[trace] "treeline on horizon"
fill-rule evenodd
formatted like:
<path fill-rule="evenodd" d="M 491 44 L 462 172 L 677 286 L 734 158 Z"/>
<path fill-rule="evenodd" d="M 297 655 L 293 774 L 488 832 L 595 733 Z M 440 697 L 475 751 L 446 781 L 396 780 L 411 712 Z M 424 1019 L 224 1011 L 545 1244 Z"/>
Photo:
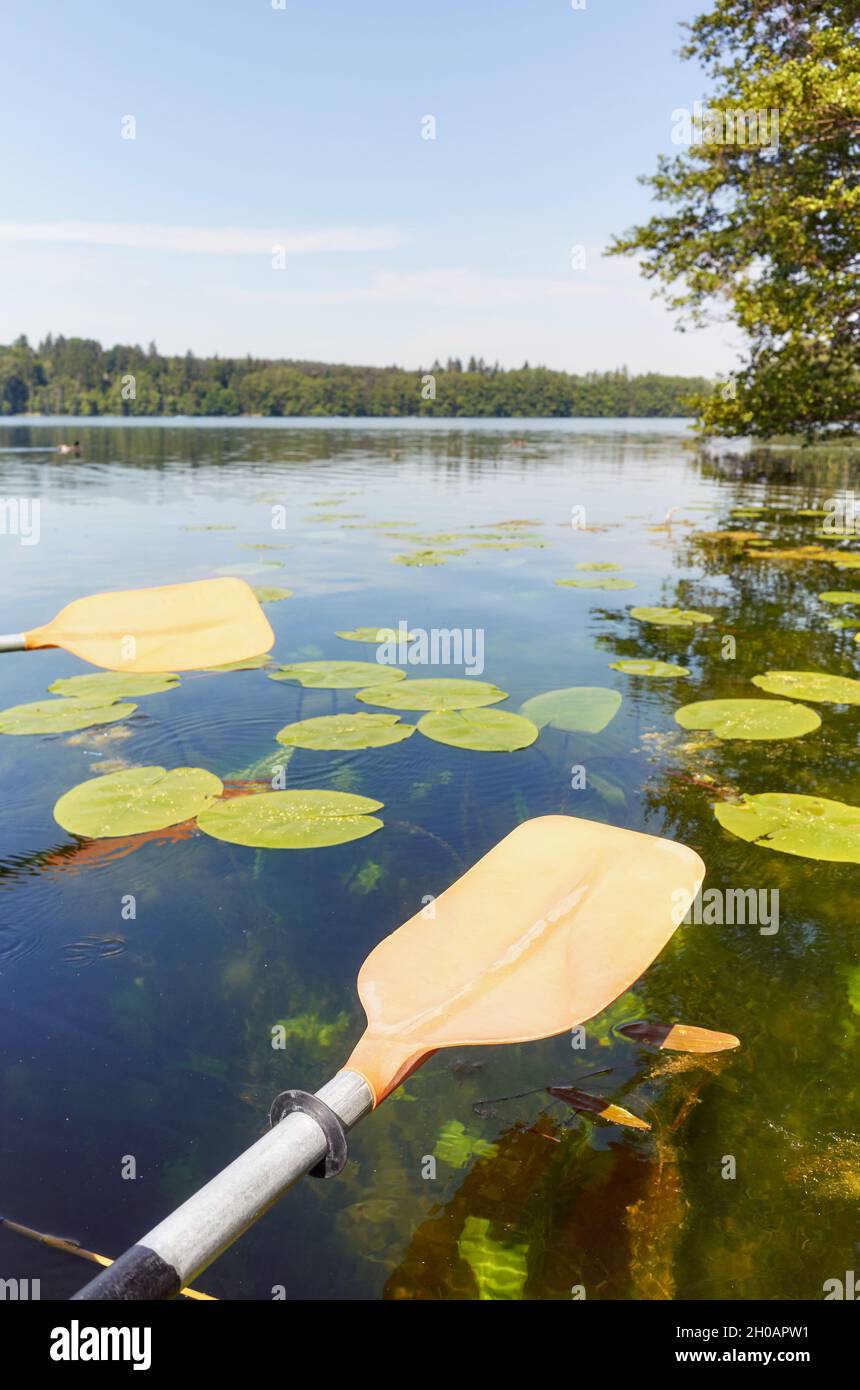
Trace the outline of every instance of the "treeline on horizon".
<path fill-rule="evenodd" d="M 696 397 L 710 396 L 714 385 L 703 378 L 654 374 L 630 375 L 625 369 L 576 375 L 527 364 L 511 371 L 471 358 L 465 364 L 457 357 L 413 372 L 397 367 L 374 368 L 289 360 L 184 356 L 163 356 L 152 342 L 148 348 L 118 345 L 106 350 L 95 340 L 50 335 L 35 348 L 22 335 L 11 346 L 0 346 L 0 415 L 159 416 L 311 416 L 679 417 L 696 413 Z"/>

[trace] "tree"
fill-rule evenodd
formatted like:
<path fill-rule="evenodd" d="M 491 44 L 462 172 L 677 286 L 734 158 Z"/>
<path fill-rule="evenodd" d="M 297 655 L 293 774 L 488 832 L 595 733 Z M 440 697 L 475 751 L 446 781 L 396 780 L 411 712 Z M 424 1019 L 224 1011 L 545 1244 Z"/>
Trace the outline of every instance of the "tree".
<path fill-rule="evenodd" d="M 747 335 L 746 359 L 714 395 L 695 401 L 705 433 L 771 435 L 798 432 L 809 439 L 823 432 L 855 433 L 860 427 L 860 11 L 857 0 L 716 0 L 713 10 L 692 22 L 682 56 L 699 59 L 717 87 L 701 119 L 691 121 L 692 144 L 677 157 L 660 157 L 656 174 L 642 181 L 651 185 L 657 202 L 672 208 L 614 241 L 609 254 L 640 254 L 644 276 L 657 281 L 669 304 L 682 312 L 681 328 L 705 322 L 724 313 Z"/>

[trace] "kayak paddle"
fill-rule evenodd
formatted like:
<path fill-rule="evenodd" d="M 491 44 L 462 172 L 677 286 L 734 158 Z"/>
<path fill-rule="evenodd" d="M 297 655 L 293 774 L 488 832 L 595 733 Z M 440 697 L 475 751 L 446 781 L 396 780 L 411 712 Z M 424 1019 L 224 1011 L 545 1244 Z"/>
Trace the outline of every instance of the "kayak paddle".
<path fill-rule="evenodd" d="M 367 1016 L 367 1028 L 344 1068 L 315 1095 L 286 1090 L 272 1103 L 269 1132 L 74 1296 L 78 1300 L 150 1300 L 172 1298 L 192 1281 L 267 1210 L 301 1175 L 334 1176 L 347 1162 L 346 1131 L 383 1100 L 434 1051 L 444 1047 L 526 1042 L 560 1033 L 599 1014 L 643 974 L 671 936 L 698 891 L 706 869 L 696 852 L 676 842 L 573 817 L 545 816 L 521 824 L 435 900 L 375 947 L 360 969 L 357 988 Z"/>
<path fill-rule="evenodd" d="M 0 653 L 60 647 L 95 665 L 112 671 L 150 673 L 207 668 L 259 656 L 273 647 L 273 631 L 251 587 L 243 579 L 226 577 L 167 586 L 98 594 L 70 602 L 52 621 L 29 632 L 0 636 Z"/>

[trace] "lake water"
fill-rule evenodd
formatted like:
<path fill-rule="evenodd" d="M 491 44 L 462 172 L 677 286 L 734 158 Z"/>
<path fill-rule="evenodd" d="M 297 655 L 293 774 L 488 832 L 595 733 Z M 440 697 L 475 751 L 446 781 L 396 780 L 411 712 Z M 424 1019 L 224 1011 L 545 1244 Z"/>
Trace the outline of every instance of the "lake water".
<path fill-rule="evenodd" d="M 780 547 L 812 541 L 820 520 L 795 514 L 858 482 L 856 453 L 698 453 L 679 422 L 642 421 L 330 422 L 7 422 L 0 427 L 1 496 L 41 501 L 39 544 L 0 534 L 3 630 L 29 629 L 82 593 L 197 579 L 259 565 L 249 582 L 292 588 L 294 597 L 268 606 L 278 661 L 374 657 L 335 631 L 389 623 L 484 632 L 484 678 L 510 692 L 506 710 L 541 692 L 571 686 L 610 686 L 624 697 L 620 712 L 600 734 L 544 732 L 533 746 L 513 754 L 469 752 L 415 736 L 398 746 L 357 752 L 294 752 L 286 785 L 360 792 L 384 803 L 382 831 L 343 846 L 297 852 L 246 850 L 191 831 L 130 845 L 77 841 L 53 821 L 53 804 L 71 786 L 124 765 L 198 766 L 235 778 L 279 751 L 273 735 L 292 720 L 358 708 L 351 691 L 305 690 L 255 671 L 185 676 L 174 690 L 140 699 L 131 719 L 80 734 L 0 738 L 0 1185 L 3 1215 L 113 1257 L 262 1133 L 270 1100 L 285 1087 L 317 1088 L 343 1063 L 364 1024 L 353 981 L 368 950 L 525 818 L 560 812 L 683 840 L 704 857 L 708 887 L 779 892 L 779 931 L 748 924 L 684 925 L 634 990 L 587 1027 L 583 1051 L 567 1035 L 521 1047 L 439 1052 L 351 1136 L 351 1164 L 335 1182 L 303 1182 L 197 1282 L 220 1299 L 336 1299 L 521 1297 L 565 1300 L 581 1285 L 589 1298 L 819 1299 L 823 1282 L 857 1266 L 857 1050 L 860 1002 L 856 905 L 860 868 L 776 854 L 721 830 L 711 806 L 740 792 L 792 791 L 858 803 L 858 709 L 820 705 L 822 728 L 790 742 L 719 741 L 678 728 L 673 711 L 690 700 L 758 695 L 749 678 L 772 667 L 857 674 L 854 631 L 830 629 L 819 591 L 853 587 L 826 563 L 755 559 L 731 543 L 697 543 L 696 531 L 753 528 Z M 651 1053 L 611 1030 L 629 1019 L 677 1021 L 738 1034 L 743 1047 L 713 1060 Z M 584 1087 L 650 1119 L 650 1133 L 578 1118 L 540 1093 L 473 1113 L 474 1103 L 599 1071 Z M 93 1267 L 0 1231 L 0 1277 L 41 1278 L 43 1297 L 65 1298 L 90 1277 Z M 61 651 L 3 657 L 3 707 L 41 699 L 52 680 L 90 669 Z M 472 531 L 538 535 L 541 545 L 493 548 L 465 541 L 436 568 L 394 564 L 415 535 Z M 618 591 L 555 586 L 582 562 L 614 563 L 637 587 Z M 712 625 L 678 630 L 632 620 L 632 605 L 682 606 L 713 614 Z M 649 681 L 611 669 L 611 661 L 641 657 L 681 662 L 689 677 Z M 78 438 L 81 458 L 58 458 L 56 444 Z M 286 1023 L 286 1049 L 271 1048 L 276 1023 Z M 449 666 L 409 675 L 463 675 Z"/>

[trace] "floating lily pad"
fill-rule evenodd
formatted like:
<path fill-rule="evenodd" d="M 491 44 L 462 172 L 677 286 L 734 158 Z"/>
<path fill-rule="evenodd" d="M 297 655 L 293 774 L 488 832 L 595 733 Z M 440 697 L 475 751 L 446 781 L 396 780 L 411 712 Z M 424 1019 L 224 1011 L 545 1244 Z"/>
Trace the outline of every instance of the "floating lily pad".
<path fill-rule="evenodd" d="M 851 630 L 860 627 L 860 618 L 834 618 L 827 621 L 826 626 L 828 630 L 836 631 L 845 630 Z"/>
<path fill-rule="evenodd" d="M 497 703 L 507 698 L 507 693 L 490 683 L 466 678 L 430 678 L 405 681 L 395 687 L 377 685 L 357 691 L 356 698 L 364 703 L 403 710 L 453 710 L 481 707 Z"/>
<path fill-rule="evenodd" d="M 502 551 L 511 551 L 523 548 L 545 548 L 545 541 L 523 537 L 509 540 L 477 540 L 473 542 L 473 548 L 478 549 Z"/>
<path fill-rule="evenodd" d="M 820 672 L 800 671 L 769 671 L 752 678 L 752 683 L 768 693 L 816 702 L 856 705 L 860 704 L 860 680 Z"/>
<path fill-rule="evenodd" d="M 205 669 L 210 673 L 223 673 L 243 670 L 260 669 L 266 666 L 271 660 L 271 654 L 267 653 L 262 655 L 236 661 Z"/>
<path fill-rule="evenodd" d="M 374 644 L 393 641 L 399 639 L 399 630 L 389 627 L 374 627 L 367 626 L 345 631 L 337 631 L 335 635 L 345 640 Z M 414 640 L 416 633 L 405 633 L 405 640 L 409 641 Z"/>
<path fill-rule="evenodd" d="M 254 587 L 253 591 L 259 603 L 267 603 L 279 601 L 293 597 L 293 591 L 285 588 L 269 587 Z"/>
<path fill-rule="evenodd" d="M 397 714 L 355 712 L 318 717 L 293 723 L 280 730 L 276 736 L 277 741 L 285 745 L 315 750 L 356 749 L 385 746 L 401 742 L 415 733 L 415 726 L 401 724 Z"/>
<path fill-rule="evenodd" d="M 20 705 L 0 711 L 0 734 L 17 735 L 31 735 L 69 732 L 118 721 L 133 713 L 138 707 L 132 703 L 112 703 L 97 696 L 71 698 L 59 698 Z"/>
<path fill-rule="evenodd" d="M 612 721 L 621 705 L 622 697 L 618 692 L 608 688 L 587 686 L 567 688 L 546 692 L 531 698 L 524 703 L 520 712 L 540 729 L 546 726 L 569 732 L 599 733 Z"/>
<path fill-rule="evenodd" d="M 860 591 L 825 591 L 818 595 L 820 600 L 833 604 L 856 604 L 860 603 Z"/>
<path fill-rule="evenodd" d="M 783 700 L 739 699 L 730 698 L 692 703 L 679 708 L 675 714 L 676 722 L 688 730 L 711 730 L 718 738 L 769 741 L 799 737 L 817 729 L 821 722 L 818 714 L 802 705 Z"/>
<path fill-rule="evenodd" d="M 637 659 L 623 659 L 616 662 L 610 663 L 610 668 L 629 674 L 646 677 L 661 678 L 672 678 L 690 675 L 690 670 L 680 665 L 659 660 Z"/>
<path fill-rule="evenodd" d="M 179 684 L 179 676 L 171 673 L 147 674 L 106 672 L 56 679 L 48 688 L 49 692 L 66 697 L 77 698 L 94 697 L 94 701 L 103 704 L 118 700 L 162 692 Z"/>
<path fill-rule="evenodd" d="M 181 768 L 168 771 L 161 767 L 147 766 L 123 770 L 95 778 L 76 786 L 59 799 L 54 808 L 54 819 L 69 833 L 90 838 L 126 836 L 165 828 L 193 818 L 222 794 L 222 782 L 211 773 L 199 768 Z"/>
<path fill-rule="evenodd" d="M 553 582 L 559 587 L 575 587 L 585 589 L 620 590 L 636 587 L 635 582 L 625 578 L 609 576 L 604 578 L 585 578 L 557 579 Z"/>
<path fill-rule="evenodd" d="M 537 739 L 539 730 L 528 718 L 505 711 L 479 708 L 470 710 L 440 710 L 425 714 L 418 723 L 418 731 L 437 742 L 461 748 L 479 751 L 510 752 L 527 747 Z"/>
<path fill-rule="evenodd" d="M 828 557 L 831 563 L 840 568 L 849 569 L 856 568 L 860 568 L 860 554 L 852 552 L 837 552 Z"/>
<path fill-rule="evenodd" d="M 575 568 L 580 571 L 593 571 L 598 572 L 617 571 L 622 567 L 615 563 L 611 562 L 580 561 L 576 564 Z"/>
<path fill-rule="evenodd" d="M 450 557 L 466 555 L 467 551 L 463 549 L 427 549 L 405 554 L 398 554 L 393 557 L 394 562 L 404 566 L 417 567 L 432 567 L 445 564 Z"/>
<path fill-rule="evenodd" d="M 284 665 L 268 673 L 270 679 L 277 681 L 295 681 L 307 688 L 338 689 L 354 689 L 371 684 L 402 682 L 405 678 L 405 672 L 394 666 L 373 662 L 323 661 L 309 661 Z"/>
<path fill-rule="evenodd" d="M 744 795 L 742 803 L 719 803 L 713 807 L 718 824 L 737 837 L 765 848 L 801 857 L 831 862 L 860 863 L 860 806 L 807 795 L 784 793 Z"/>
<path fill-rule="evenodd" d="M 698 625 L 710 624 L 714 621 L 713 616 L 696 610 L 688 610 L 675 607 L 638 607 L 630 609 L 630 616 L 640 621 L 658 625 L 689 628 Z"/>
<path fill-rule="evenodd" d="M 240 563 L 230 566 L 224 566 L 216 569 L 214 573 L 229 576 L 248 576 L 265 572 L 268 568 L 283 568 L 280 561 L 261 561 L 257 562 Z"/>
<path fill-rule="evenodd" d="M 217 802 L 197 817 L 200 829 L 214 838 L 245 846 L 279 849 L 303 849 L 335 845 L 365 837 L 382 828 L 383 822 L 368 813 L 381 809 L 382 803 L 363 796 L 327 790 L 290 790 L 264 793 Z"/>

